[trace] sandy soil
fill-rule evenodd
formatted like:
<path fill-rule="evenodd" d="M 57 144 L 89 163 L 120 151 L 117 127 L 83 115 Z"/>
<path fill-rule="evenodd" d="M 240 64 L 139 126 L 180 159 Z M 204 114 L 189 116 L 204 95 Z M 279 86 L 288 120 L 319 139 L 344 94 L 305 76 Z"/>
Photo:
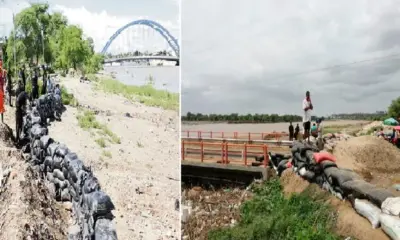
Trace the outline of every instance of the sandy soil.
<path fill-rule="evenodd" d="M 61 84 L 65 85 L 69 92 L 74 94 L 80 104 L 88 108 L 99 110 L 96 118 L 99 122 L 107 124 L 111 131 L 120 137 L 122 144 L 114 144 L 108 143 L 106 148 L 102 149 L 95 141 L 97 137 L 93 134 L 80 128 L 77 121 L 78 108 L 68 107 L 62 117 L 62 121 L 53 123 L 49 128 L 50 135 L 58 141 L 63 142 L 83 160 L 85 164 L 92 166 L 95 174 L 99 179 L 103 190 L 110 195 L 116 207 L 115 216 L 115 223 L 119 239 L 178 239 L 180 230 L 179 210 L 175 209 L 176 202 L 180 195 L 180 177 L 179 152 L 178 113 L 155 108 L 147 107 L 137 103 L 132 103 L 120 96 L 110 95 L 94 90 L 90 84 L 80 83 L 78 79 L 70 78 L 61 78 Z M 109 158 L 104 156 L 103 151 L 108 151 L 113 155 Z M 132 117 L 124 116 L 128 112 Z"/>
<path fill-rule="evenodd" d="M 189 131 L 187 130 L 196 131 L 200 130 L 202 131 L 225 132 L 229 133 L 238 132 L 246 133 L 251 132 L 251 133 L 272 132 L 276 131 L 277 132 L 288 131 L 289 123 L 277 123 L 255 124 L 238 124 L 216 123 L 190 123 L 188 124 L 182 124 L 182 131 Z M 324 121 L 325 126 L 341 125 L 358 124 L 363 124 L 368 123 L 368 121 L 350 120 L 339 120 L 337 121 Z M 299 124 L 300 128 L 302 125 L 300 122 Z M 294 125 L 297 123 L 293 123 Z"/>

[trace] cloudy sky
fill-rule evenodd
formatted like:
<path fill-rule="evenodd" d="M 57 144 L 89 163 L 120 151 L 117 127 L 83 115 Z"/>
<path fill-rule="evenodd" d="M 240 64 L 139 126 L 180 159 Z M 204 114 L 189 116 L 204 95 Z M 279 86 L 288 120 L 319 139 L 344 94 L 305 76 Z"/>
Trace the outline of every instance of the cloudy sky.
<path fill-rule="evenodd" d="M 400 95 L 400 1 L 396 0 L 376 1 L 372 0 L 333 1 L 327 0 L 255 0 L 248 2 L 240 0 L 184 0 L 182 4 L 182 113 L 192 112 L 213 113 L 282 113 L 302 114 L 301 103 L 307 89 L 311 92 L 315 115 L 350 112 L 372 112 L 385 109 L 392 100 Z M 358 62 L 370 59 L 374 60 L 318 71 L 316 70 L 336 65 Z"/>
<path fill-rule="evenodd" d="M 85 34 L 92 37 L 97 51 L 101 50 L 111 35 L 119 28 L 132 21 L 140 19 L 148 19 L 153 20 L 159 23 L 169 30 L 174 37 L 178 38 L 180 25 L 179 20 L 179 5 L 177 0 L 149 0 L 143 1 L 121 0 L 110 1 L 102 0 L 48 0 L 52 11 L 60 11 L 68 18 L 69 23 L 81 26 Z M 6 2 L 0 4 L 0 35 L 7 33 L 12 29 L 12 12 L 19 12 L 20 10 L 29 6 L 28 1 L 3 0 Z M 136 30 L 140 28 L 136 26 L 126 33 L 127 34 L 148 34 L 146 37 L 139 37 L 129 42 L 130 45 L 141 45 L 145 44 L 148 50 L 152 50 L 153 45 L 164 48 L 168 46 L 163 39 L 152 31 L 140 30 Z M 114 50 L 123 50 L 121 46 L 116 46 L 124 44 L 128 41 L 125 36 L 116 39 L 116 43 L 111 45 Z M 144 43 L 147 39 L 151 43 Z"/>

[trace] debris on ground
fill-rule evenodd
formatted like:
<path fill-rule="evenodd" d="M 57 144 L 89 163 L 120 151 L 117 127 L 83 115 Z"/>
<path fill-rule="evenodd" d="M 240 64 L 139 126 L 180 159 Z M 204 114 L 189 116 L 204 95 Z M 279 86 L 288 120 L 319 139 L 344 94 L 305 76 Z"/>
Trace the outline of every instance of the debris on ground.
<path fill-rule="evenodd" d="M 252 194 L 249 190 L 236 188 L 232 189 L 206 190 L 200 187 L 191 187 L 193 188 L 183 190 L 182 195 L 181 217 L 182 223 L 182 239 L 192 240 L 196 239 L 203 240 L 207 239 L 207 235 L 210 230 L 221 227 L 233 226 L 237 223 L 240 217 L 240 207 L 244 202 L 252 197 Z"/>

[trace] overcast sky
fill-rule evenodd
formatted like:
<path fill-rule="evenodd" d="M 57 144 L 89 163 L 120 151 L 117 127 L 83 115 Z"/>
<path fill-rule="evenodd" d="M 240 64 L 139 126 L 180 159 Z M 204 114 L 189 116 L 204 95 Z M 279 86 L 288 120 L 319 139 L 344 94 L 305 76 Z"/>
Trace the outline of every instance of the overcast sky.
<path fill-rule="evenodd" d="M 182 113 L 192 112 L 213 113 L 279 113 L 302 114 L 301 104 L 307 89 L 311 92 L 315 115 L 350 112 L 373 112 L 379 110 L 385 110 L 392 100 L 400 95 L 400 56 L 387 58 L 383 61 L 374 61 L 321 71 L 312 70 L 339 64 L 343 64 L 400 53 L 400 1 L 396 0 L 376 1 L 372 0 L 333 1 L 327 0 L 254 0 L 250 1 L 234 0 L 183 0 L 182 8 Z"/>
<path fill-rule="evenodd" d="M 62 12 L 68 19 L 70 24 L 76 24 L 82 27 L 85 34 L 92 37 L 97 51 L 101 50 L 111 35 L 122 26 L 132 21 L 140 19 L 148 19 L 153 20 L 159 23 L 169 30 L 174 37 L 178 38 L 180 25 L 179 20 L 179 4 L 177 0 L 149 0 L 143 1 L 121 0 L 110 1 L 102 0 L 47 0 L 52 10 Z M 29 6 L 28 1 L 5 0 L 5 3 L 0 3 L 0 36 L 5 32 L 8 33 L 12 28 L 12 12 L 19 12 L 20 10 Z M 163 39 L 159 36 L 151 32 L 149 37 L 143 39 L 148 40 L 156 41 L 160 46 L 165 47 L 167 46 Z M 123 40 L 117 40 L 115 45 L 119 45 L 123 44 Z M 40 1 L 31 1 L 34 2 L 42 2 Z M 5 26 L 5 31 L 2 25 Z M 137 43 L 142 45 L 142 42 Z M 135 42 L 129 44 L 136 44 Z M 138 31 L 135 32 L 143 33 Z"/>

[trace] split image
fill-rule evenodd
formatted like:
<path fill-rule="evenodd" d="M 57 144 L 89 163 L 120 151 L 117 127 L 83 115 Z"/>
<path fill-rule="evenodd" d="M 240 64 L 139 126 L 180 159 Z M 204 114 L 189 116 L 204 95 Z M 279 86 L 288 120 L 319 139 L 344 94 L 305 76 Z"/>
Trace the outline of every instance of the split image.
<path fill-rule="evenodd" d="M 397 140 L 400 114 L 397 81 L 398 47 L 393 37 L 396 31 L 397 2 L 341 1 L 254 1 L 247 3 L 239 1 L 188 1 L 182 1 L 182 54 L 181 95 L 182 233 L 182 239 L 397 239 L 399 234 L 396 224 L 400 223 L 398 203 L 400 198 L 398 193 L 400 153 Z"/>

